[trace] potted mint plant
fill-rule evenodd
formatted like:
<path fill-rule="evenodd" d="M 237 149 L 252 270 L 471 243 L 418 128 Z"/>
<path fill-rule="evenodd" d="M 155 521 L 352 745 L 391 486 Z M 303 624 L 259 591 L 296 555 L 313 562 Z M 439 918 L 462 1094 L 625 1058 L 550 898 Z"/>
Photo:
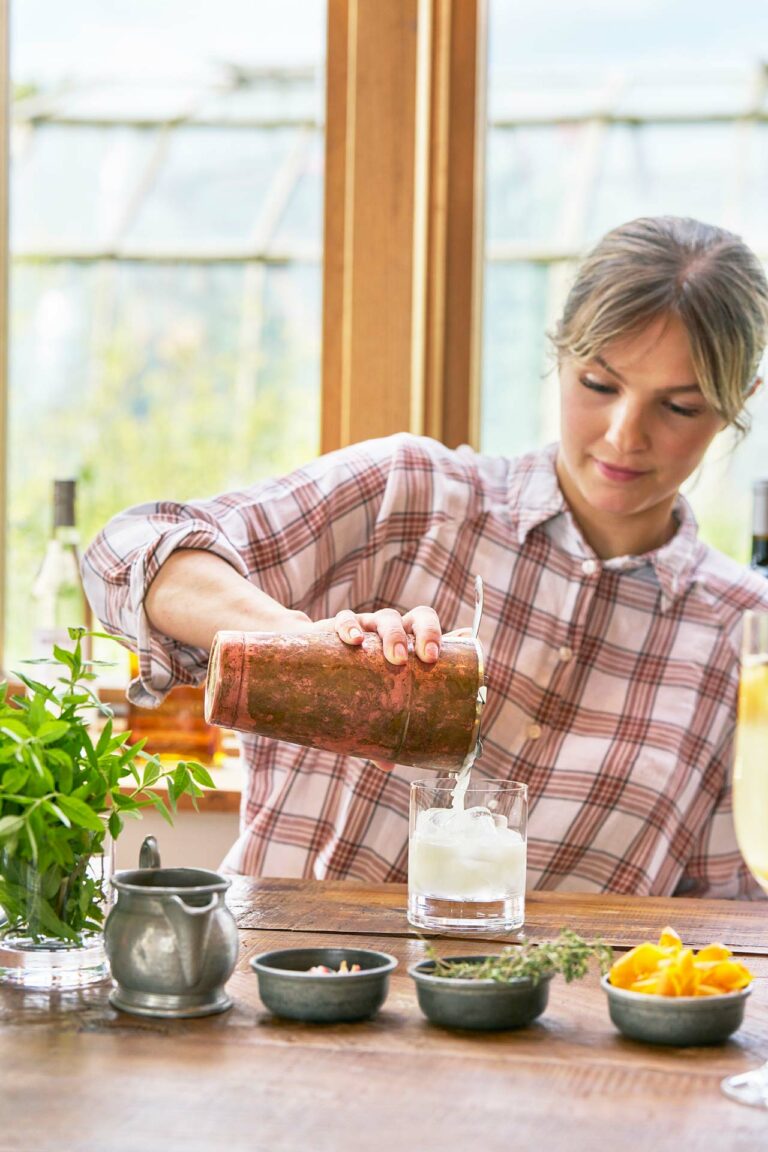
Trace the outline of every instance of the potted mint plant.
<path fill-rule="evenodd" d="M 110 842 L 119 836 L 126 818 L 138 818 L 146 807 L 154 807 L 170 824 L 179 795 L 191 795 L 194 803 L 204 787 L 215 787 L 204 766 L 186 760 L 170 766 L 144 751 L 144 740 L 131 743 L 131 732 L 114 732 L 112 709 L 100 702 L 92 683 L 97 675 L 82 654 L 83 629 L 71 628 L 72 649 L 54 646 L 53 661 L 62 673 L 52 686 L 16 671 L 26 692 L 11 696 L 8 683 L 0 683 L 0 905 L 5 921 L 0 930 L 0 980 L 24 987 L 70 988 L 100 980 L 108 973 L 102 935 L 109 872 L 108 863 Z M 162 781 L 166 786 L 166 798 L 155 786 Z M 95 720 L 100 716 L 104 722 L 98 734 Z M 112 638 L 93 631 L 90 636 Z"/>

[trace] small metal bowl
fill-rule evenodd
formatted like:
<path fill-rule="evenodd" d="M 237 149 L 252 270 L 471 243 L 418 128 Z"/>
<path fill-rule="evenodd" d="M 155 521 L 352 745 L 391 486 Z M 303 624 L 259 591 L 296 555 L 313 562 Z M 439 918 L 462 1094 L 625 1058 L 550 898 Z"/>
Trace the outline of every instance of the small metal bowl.
<path fill-rule="evenodd" d="M 388 993 L 390 973 L 397 967 L 397 960 L 389 954 L 364 949 L 326 947 L 322 948 L 295 948 L 265 952 L 251 959 L 250 964 L 258 976 L 259 993 L 264 1005 L 275 1015 L 308 1022 L 329 1023 L 356 1021 L 371 1018 L 382 1005 Z M 350 966 L 360 964 L 361 972 L 332 975 L 313 974 L 308 971 L 313 966 L 322 965 L 338 970 L 343 960 Z"/>
<path fill-rule="evenodd" d="M 438 976 L 434 974 L 435 961 L 423 960 L 409 967 L 409 974 L 415 981 L 419 1006 L 430 1021 L 444 1027 L 477 1030 L 498 1031 L 525 1027 L 545 1011 L 548 1000 L 550 976 L 543 977 L 535 984 L 529 979 L 519 979 L 507 982 L 492 980 Z M 488 956 L 446 956 L 445 961 L 482 963 Z"/>
<path fill-rule="evenodd" d="M 610 1018 L 618 1030 L 629 1038 L 654 1044 L 683 1047 L 722 1043 L 739 1028 L 743 1020 L 747 999 L 751 992 L 751 985 L 743 989 L 721 995 L 676 997 L 655 995 L 614 987 L 606 974 L 601 980 L 601 986 L 607 994 Z"/>

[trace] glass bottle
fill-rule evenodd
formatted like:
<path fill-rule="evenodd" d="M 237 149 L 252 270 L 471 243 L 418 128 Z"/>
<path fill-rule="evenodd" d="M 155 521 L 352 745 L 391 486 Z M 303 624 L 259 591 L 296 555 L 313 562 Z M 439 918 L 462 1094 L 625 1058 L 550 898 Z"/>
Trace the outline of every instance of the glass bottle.
<path fill-rule="evenodd" d="M 76 480 L 55 480 L 53 486 L 53 528 L 40 567 L 32 587 L 33 615 L 33 654 L 35 658 L 51 658 L 54 645 L 70 646 L 68 627 L 91 627 L 91 614 L 80 574 L 79 537 L 75 518 Z M 38 679 L 45 679 L 44 666 L 40 665 L 35 674 Z M 52 666 L 51 671 L 54 680 L 62 671 Z"/>
<path fill-rule="evenodd" d="M 753 501 L 752 536 L 750 566 L 768 577 L 768 479 L 762 479 L 754 482 L 753 487 Z"/>

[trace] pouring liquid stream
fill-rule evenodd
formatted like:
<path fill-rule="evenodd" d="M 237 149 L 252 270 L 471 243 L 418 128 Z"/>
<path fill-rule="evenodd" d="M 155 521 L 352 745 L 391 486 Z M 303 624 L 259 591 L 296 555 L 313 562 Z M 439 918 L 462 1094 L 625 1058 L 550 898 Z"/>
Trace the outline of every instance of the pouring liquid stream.
<path fill-rule="evenodd" d="M 459 772 L 454 774 L 456 782 L 452 794 L 452 809 L 457 812 L 464 812 L 466 793 L 469 785 L 472 767 L 482 751 L 482 744 L 478 733 L 475 744 L 470 750 Z M 477 642 L 484 603 L 484 591 L 482 578 L 477 574 L 474 585 L 475 591 L 475 603 L 472 630 L 473 637 Z M 485 701 L 485 687 L 481 688 L 483 704 Z"/>
<path fill-rule="evenodd" d="M 471 780 L 472 768 L 483 750 L 479 735 L 459 771 L 452 774 L 454 781 L 450 794 L 450 806 L 426 808 L 418 812 L 411 838 L 409 854 L 409 884 L 416 902 L 428 907 L 441 902 L 456 902 L 454 910 L 447 910 L 443 922 L 447 927 L 466 918 L 470 904 L 477 910 L 469 916 L 494 918 L 491 909 L 500 909 L 499 916 L 508 921 L 522 923 L 522 905 L 525 882 L 525 837 L 510 822 L 501 793 L 505 782 L 482 781 L 473 787 Z M 483 604 L 482 580 L 477 576 L 475 583 L 475 611 L 472 630 L 476 640 Z M 480 698 L 484 703 L 485 687 Z M 441 797 L 436 789 L 435 800 Z"/>

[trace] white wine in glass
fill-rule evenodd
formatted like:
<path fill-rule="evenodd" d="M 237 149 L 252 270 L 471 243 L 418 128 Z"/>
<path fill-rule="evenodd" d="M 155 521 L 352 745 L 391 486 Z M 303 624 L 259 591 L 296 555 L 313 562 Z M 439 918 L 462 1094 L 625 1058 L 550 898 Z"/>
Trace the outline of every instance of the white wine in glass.
<path fill-rule="evenodd" d="M 746 612 L 744 620 L 733 785 L 734 821 L 739 848 L 752 875 L 768 895 L 768 612 Z M 723 1080 L 722 1087 L 726 1095 L 742 1103 L 768 1109 L 768 1062 L 761 1067 Z"/>

